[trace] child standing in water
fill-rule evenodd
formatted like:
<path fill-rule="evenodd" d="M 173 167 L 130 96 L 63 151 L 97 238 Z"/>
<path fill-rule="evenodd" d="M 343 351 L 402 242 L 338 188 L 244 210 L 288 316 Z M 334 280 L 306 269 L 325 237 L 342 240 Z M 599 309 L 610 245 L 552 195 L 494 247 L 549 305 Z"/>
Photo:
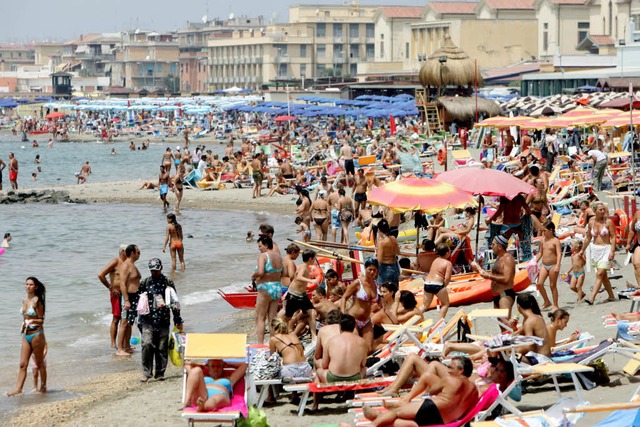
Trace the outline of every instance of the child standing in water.
<path fill-rule="evenodd" d="M 552 307 L 552 311 L 559 309 L 557 282 L 560 270 L 562 251 L 560 242 L 555 236 L 555 226 L 552 221 L 548 221 L 543 224 L 543 241 L 541 245 L 541 250 L 537 257 L 537 262 L 542 261 L 539 272 L 537 288 L 543 299 L 543 310 Z M 549 278 L 551 293 L 552 293 L 553 305 L 551 302 L 544 287 L 544 282 Z"/>
<path fill-rule="evenodd" d="M 172 267 L 171 271 L 175 271 L 176 267 L 176 253 L 179 258 L 181 266 L 181 271 L 185 271 L 183 240 L 183 235 L 182 226 L 177 222 L 176 215 L 172 213 L 167 215 L 167 221 L 168 225 L 166 231 L 166 237 L 162 252 L 166 251 L 167 244 L 169 244 L 172 261 Z"/>
<path fill-rule="evenodd" d="M 302 237 L 303 242 L 309 242 L 311 239 L 311 231 L 309 230 L 309 226 L 303 221 L 303 217 L 299 216 L 297 216 L 294 222 L 301 228 L 299 228 L 295 231 L 303 236 Z"/>
<path fill-rule="evenodd" d="M 586 263 L 585 256 L 580 253 L 583 246 L 583 242 L 579 240 L 575 240 L 572 245 L 571 267 L 567 274 L 571 274 L 570 281 L 570 289 L 578 294 L 577 302 L 579 302 L 583 299 L 585 295 L 582 290 L 583 285 L 585 278 L 585 272 L 584 267 Z"/>

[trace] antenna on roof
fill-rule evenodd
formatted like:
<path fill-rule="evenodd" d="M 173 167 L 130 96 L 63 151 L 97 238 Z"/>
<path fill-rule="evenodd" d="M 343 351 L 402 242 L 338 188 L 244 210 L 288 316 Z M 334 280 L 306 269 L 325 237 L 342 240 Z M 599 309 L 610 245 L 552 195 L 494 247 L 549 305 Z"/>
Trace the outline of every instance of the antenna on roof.
<path fill-rule="evenodd" d="M 234 16 L 235 16 L 233 12 L 229 14 L 229 20 L 233 20 Z"/>

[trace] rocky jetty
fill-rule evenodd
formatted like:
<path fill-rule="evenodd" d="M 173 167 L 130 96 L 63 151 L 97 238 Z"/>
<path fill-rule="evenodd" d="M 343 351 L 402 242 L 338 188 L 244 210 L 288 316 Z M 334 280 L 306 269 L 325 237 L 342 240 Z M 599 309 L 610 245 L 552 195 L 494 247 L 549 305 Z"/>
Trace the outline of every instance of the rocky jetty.
<path fill-rule="evenodd" d="M 71 199 L 68 191 L 46 189 L 46 190 L 9 191 L 4 194 L 0 193 L 0 204 L 27 203 L 48 203 L 52 204 L 63 203 L 86 203 L 86 201 L 77 199 Z"/>

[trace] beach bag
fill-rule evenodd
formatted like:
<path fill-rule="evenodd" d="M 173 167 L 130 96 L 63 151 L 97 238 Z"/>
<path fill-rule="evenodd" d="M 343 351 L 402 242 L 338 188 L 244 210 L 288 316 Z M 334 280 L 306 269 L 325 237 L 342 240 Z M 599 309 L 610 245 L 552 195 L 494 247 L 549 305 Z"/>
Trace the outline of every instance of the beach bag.
<path fill-rule="evenodd" d="M 253 406 L 248 407 L 248 413 L 246 419 L 242 414 L 236 425 L 238 427 L 270 427 L 267 421 L 267 417 L 265 412 Z"/>
<path fill-rule="evenodd" d="M 175 326 L 169 337 L 168 348 L 168 354 L 171 361 L 174 365 L 178 367 L 182 367 L 182 358 L 184 351 L 185 333 L 180 333 Z"/>
<path fill-rule="evenodd" d="M 280 377 L 280 371 L 282 364 L 282 358 L 277 352 L 270 355 L 267 349 L 260 349 L 255 355 L 250 362 L 249 371 L 254 380 L 263 380 L 276 379 Z"/>
<path fill-rule="evenodd" d="M 150 312 L 149 305 L 148 296 L 147 292 L 144 292 L 140 294 L 136 309 L 139 316 L 140 315 L 148 315 Z"/>

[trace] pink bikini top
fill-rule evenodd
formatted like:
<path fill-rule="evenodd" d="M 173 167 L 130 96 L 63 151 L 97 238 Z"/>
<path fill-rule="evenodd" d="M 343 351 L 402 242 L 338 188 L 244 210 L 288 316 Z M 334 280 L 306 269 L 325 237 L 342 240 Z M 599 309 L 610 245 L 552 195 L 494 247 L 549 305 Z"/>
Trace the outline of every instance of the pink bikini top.
<path fill-rule="evenodd" d="M 601 236 L 605 236 L 609 234 L 609 231 L 607 227 L 605 226 L 600 230 L 599 235 Z M 592 238 L 593 237 L 595 238 L 598 234 L 595 233 L 593 229 L 591 231 Z"/>

